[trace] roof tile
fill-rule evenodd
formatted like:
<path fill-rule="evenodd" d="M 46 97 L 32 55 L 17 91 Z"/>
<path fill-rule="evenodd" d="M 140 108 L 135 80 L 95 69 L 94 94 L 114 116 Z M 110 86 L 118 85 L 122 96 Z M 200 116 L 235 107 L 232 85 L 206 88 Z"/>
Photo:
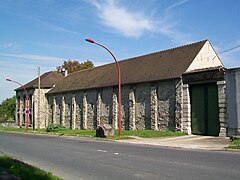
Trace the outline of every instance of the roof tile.
<path fill-rule="evenodd" d="M 153 53 L 120 61 L 119 62 L 121 70 L 121 80 L 122 84 L 127 84 L 160 80 L 175 78 L 180 77 L 187 69 L 196 56 L 207 41 L 208 40 L 204 40 L 199 42 L 175 48 Z M 109 86 L 114 86 L 118 84 L 117 71 L 116 64 L 114 63 L 101 66 L 91 69 L 79 71 L 74 73 L 70 74 L 57 84 L 48 94 L 55 93 L 59 93 L 86 89 L 106 87 Z"/>

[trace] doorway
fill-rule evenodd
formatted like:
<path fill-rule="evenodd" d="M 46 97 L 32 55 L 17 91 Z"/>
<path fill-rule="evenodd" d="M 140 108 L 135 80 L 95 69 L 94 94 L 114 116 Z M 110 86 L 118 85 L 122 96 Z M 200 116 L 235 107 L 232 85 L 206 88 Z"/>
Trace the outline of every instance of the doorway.
<path fill-rule="evenodd" d="M 218 89 L 216 83 L 208 83 L 206 84 L 202 84 L 192 85 L 190 89 L 191 99 L 191 124 L 192 134 L 203 135 L 215 136 L 219 136 L 220 126 L 219 118 L 218 97 Z"/>

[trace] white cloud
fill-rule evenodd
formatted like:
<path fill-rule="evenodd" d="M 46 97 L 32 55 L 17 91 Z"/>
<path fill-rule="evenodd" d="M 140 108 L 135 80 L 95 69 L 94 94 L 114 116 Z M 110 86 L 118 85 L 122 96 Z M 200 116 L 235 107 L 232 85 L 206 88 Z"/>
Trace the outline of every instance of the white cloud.
<path fill-rule="evenodd" d="M 0 56 L 8 57 L 13 58 L 22 59 L 29 60 L 38 61 L 42 63 L 43 62 L 59 62 L 65 60 L 65 59 L 57 57 L 51 56 L 33 55 L 35 54 L 16 54 L 4 53 L 0 53 Z"/>
<path fill-rule="evenodd" d="M 144 32 L 145 31 L 151 31 L 153 28 L 153 22 L 147 17 L 145 15 L 138 12 L 133 12 L 129 11 L 126 7 L 121 6 L 115 3 L 117 2 L 112 0 L 103 1 L 99 2 L 94 0 L 95 1 L 90 1 L 98 10 L 98 15 L 101 19 L 103 24 L 114 29 L 115 30 L 121 33 L 122 35 L 132 37 L 137 37 L 141 36 Z"/>
<path fill-rule="evenodd" d="M 193 41 L 190 35 L 185 33 L 180 32 L 177 27 L 178 23 L 176 19 L 170 18 L 168 11 L 172 10 L 177 7 L 188 2 L 190 0 L 183 0 L 171 5 L 165 9 L 163 15 L 159 17 L 153 17 L 153 12 L 149 12 L 149 15 L 144 14 L 141 12 L 145 12 L 143 8 L 139 13 L 136 9 L 132 10 L 128 4 L 120 5 L 120 1 L 107 0 L 103 1 L 97 0 L 91 0 L 90 3 L 95 6 L 98 11 L 97 12 L 98 17 L 102 20 L 101 23 L 106 26 L 109 27 L 118 32 L 122 35 L 128 37 L 133 37 L 137 38 L 143 35 L 144 33 L 149 32 L 160 34 L 169 38 L 173 43 L 178 44 L 184 44 L 189 43 Z M 157 10 L 154 7 L 153 10 Z"/>
<path fill-rule="evenodd" d="M 180 6 L 188 2 L 190 0 L 182 0 L 178 1 L 175 3 L 171 5 L 167 8 L 166 9 L 165 11 L 168 12 L 179 6 Z"/>
<path fill-rule="evenodd" d="M 22 15 L 23 14 L 19 15 L 19 16 L 35 21 L 39 23 L 40 23 L 46 27 L 47 27 L 48 30 L 53 30 L 51 31 L 59 32 L 68 33 L 76 35 L 81 35 L 81 34 L 75 31 L 70 30 L 54 24 L 47 22 L 47 20 L 42 20 L 42 19 L 38 17 L 39 18 L 35 17 L 26 15 Z"/>

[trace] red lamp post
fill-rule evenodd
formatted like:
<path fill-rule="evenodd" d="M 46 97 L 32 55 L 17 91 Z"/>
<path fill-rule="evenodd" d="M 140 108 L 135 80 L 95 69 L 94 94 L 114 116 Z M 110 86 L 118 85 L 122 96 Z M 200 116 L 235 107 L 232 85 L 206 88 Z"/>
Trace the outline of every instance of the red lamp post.
<path fill-rule="evenodd" d="M 28 117 L 29 113 L 28 104 L 28 94 L 26 90 L 21 83 L 18 82 L 10 79 L 6 79 L 6 80 L 17 84 L 21 86 L 24 90 L 26 95 L 25 108 L 25 117 L 26 125 L 25 123 L 26 129 L 26 133 L 28 130 Z"/>
<path fill-rule="evenodd" d="M 112 52 L 106 47 L 101 44 L 100 44 L 89 38 L 84 39 L 88 42 L 95 44 L 103 48 L 109 52 L 113 58 L 116 64 L 118 72 L 118 135 L 121 136 L 122 132 L 122 124 L 121 117 L 122 119 L 121 110 L 121 77 L 120 66 L 118 62 Z"/>

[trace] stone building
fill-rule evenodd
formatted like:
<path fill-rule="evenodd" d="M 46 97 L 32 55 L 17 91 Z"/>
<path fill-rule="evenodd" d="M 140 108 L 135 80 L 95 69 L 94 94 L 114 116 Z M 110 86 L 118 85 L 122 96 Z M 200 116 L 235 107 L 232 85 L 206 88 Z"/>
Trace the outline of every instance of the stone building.
<path fill-rule="evenodd" d="M 212 135 L 216 136 L 221 135 L 225 136 L 227 132 L 226 111 L 226 100 L 224 75 L 225 71 L 222 63 L 208 40 L 195 43 L 171 49 L 153 53 L 120 61 L 122 85 L 122 125 L 124 129 L 129 130 L 154 129 L 155 130 L 178 130 L 191 134 Z M 95 129 L 99 123 L 108 124 L 116 129 L 118 128 L 117 115 L 118 117 L 117 108 L 118 104 L 117 97 L 118 92 L 117 69 L 115 63 L 112 63 L 91 69 L 85 70 L 70 74 L 62 80 L 57 83 L 46 95 L 48 102 L 44 112 L 46 116 L 43 120 L 46 126 L 50 123 L 59 123 L 71 129 Z"/>
<path fill-rule="evenodd" d="M 228 134 L 229 136 L 236 135 L 240 135 L 240 68 L 235 68 L 231 69 L 228 69 L 226 72 L 226 79 L 227 87 L 226 91 L 227 97 L 227 106 L 228 130 Z"/>
<path fill-rule="evenodd" d="M 50 72 L 44 73 L 40 78 L 40 90 L 39 92 L 38 83 L 38 78 L 37 78 L 26 84 L 22 87 L 15 89 L 16 93 L 16 124 L 21 127 L 26 125 L 25 124 L 26 115 L 25 111 L 26 101 L 26 95 L 24 89 L 25 88 L 27 92 L 29 100 L 28 103 L 30 113 L 29 114 L 29 122 L 28 120 L 29 127 L 36 128 L 45 128 L 46 126 L 45 122 L 46 120 L 46 115 L 45 110 L 47 102 L 45 95 L 56 83 L 64 78 L 63 74 L 56 72 L 52 71 Z M 37 112 L 40 111 L 39 113 Z"/>

